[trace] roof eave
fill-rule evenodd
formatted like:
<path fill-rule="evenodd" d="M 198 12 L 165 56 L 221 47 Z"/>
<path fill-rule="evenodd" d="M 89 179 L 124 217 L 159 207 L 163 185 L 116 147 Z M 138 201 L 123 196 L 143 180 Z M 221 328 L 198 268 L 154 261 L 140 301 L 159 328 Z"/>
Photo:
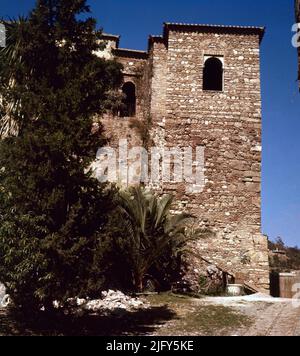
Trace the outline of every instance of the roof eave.
<path fill-rule="evenodd" d="M 128 49 L 124 48 L 116 48 L 118 49 L 114 49 L 113 52 L 116 56 L 120 57 L 131 58 L 140 59 L 144 60 L 148 59 L 148 52 L 144 51 Z"/>
<path fill-rule="evenodd" d="M 168 36 L 168 32 L 171 31 L 188 30 L 186 31 L 212 32 L 217 33 L 215 32 L 226 33 L 233 33 L 242 34 L 255 35 L 259 36 L 260 42 L 261 42 L 264 36 L 266 29 L 265 27 L 245 26 L 234 26 L 203 24 L 193 24 L 179 23 L 175 23 L 165 22 L 164 25 L 164 37 L 167 38 Z"/>
<path fill-rule="evenodd" d="M 101 39 L 106 40 L 111 40 L 116 42 L 116 46 L 118 49 L 119 45 L 121 36 L 120 35 L 116 35 L 104 33 L 103 32 L 100 36 Z"/>

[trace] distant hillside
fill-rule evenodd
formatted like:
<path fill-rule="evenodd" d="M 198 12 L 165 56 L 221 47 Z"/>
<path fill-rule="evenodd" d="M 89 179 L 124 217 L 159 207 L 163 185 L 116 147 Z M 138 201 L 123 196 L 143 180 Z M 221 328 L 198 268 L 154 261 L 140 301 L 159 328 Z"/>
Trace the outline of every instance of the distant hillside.
<path fill-rule="evenodd" d="M 281 272 L 289 272 L 293 270 L 300 270 L 300 248 L 296 247 L 287 247 L 281 238 L 278 238 L 275 242 L 269 241 L 269 253 L 270 263 L 271 269 Z"/>

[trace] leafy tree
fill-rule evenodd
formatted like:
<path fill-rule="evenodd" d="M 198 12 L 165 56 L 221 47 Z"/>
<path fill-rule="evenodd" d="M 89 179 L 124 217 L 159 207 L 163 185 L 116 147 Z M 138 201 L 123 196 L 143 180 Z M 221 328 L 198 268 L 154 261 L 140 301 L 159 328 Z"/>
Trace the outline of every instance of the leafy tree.
<path fill-rule="evenodd" d="M 275 242 L 269 241 L 269 250 L 274 253 L 270 253 L 270 265 L 271 269 L 280 272 L 289 272 L 295 270 L 300 270 L 300 250 L 297 246 L 291 247 L 286 246 L 282 238 L 278 237 Z"/>
<path fill-rule="evenodd" d="M 284 249 L 285 248 L 285 244 L 282 238 L 281 237 L 277 237 L 275 242 L 276 248 L 280 250 L 280 249 Z"/>
<path fill-rule="evenodd" d="M 92 130 L 93 118 L 106 110 L 112 92 L 119 87 L 122 79 L 121 66 L 115 62 L 98 58 L 94 53 L 101 48 L 98 40 L 100 32 L 95 29 L 95 19 L 80 16 L 90 11 L 85 0 L 38 0 L 35 8 L 21 25 L 20 35 L 11 43 L 11 50 L 2 52 L 1 57 L 0 89 L 2 97 L 1 113 L 7 112 L 7 104 L 12 103 L 14 108 L 9 114 L 17 126 L 17 135 L 11 135 L 0 141 L 0 280 L 5 282 L 8 290 L 17 306 L 36 308 L 43 306 L 51 308 L 53 299 L 63 301 L 76 295 L 86 295 L 91 284 L 89 278 L 102 274 L 94 260 L 99 241 L 98 235 L 105 223 L 110 204 L 110 193 L 93 178 L 90 166 L 96 155 L 97 149 L 105 143 L 102 125 L 96 132 Z M 9 84 L 13 77 L 13 86 Z"/>
<path fill-rule="evenodd" d="M 173 196 L 169 195 L 165 195 L 161 197 L 144 188 L 138 186 L 119 191 L 117 200 L 118 206 L 116 220 L 120 221 L 115 225 L 114 240 L 118 242 L 114 249 L 119 249 L 120 253 L 125 261 L 125 266 L 128 266 L 132 275 L 133 283 L 135 290 L 141 292 L 144 288 L 145 275 L 152 273 L 157 267 L 160 272 L 167 273 L 164 264 L 172 263 L 173 257 L 175 259 L 186 251 L 188 246 L 188 242 L 195 238 L 199 238 L 199 231 L 188 235 L 188 227 L 192 216 L 186 213 L 171 215 L 171 206 L 173 202 Z"/>

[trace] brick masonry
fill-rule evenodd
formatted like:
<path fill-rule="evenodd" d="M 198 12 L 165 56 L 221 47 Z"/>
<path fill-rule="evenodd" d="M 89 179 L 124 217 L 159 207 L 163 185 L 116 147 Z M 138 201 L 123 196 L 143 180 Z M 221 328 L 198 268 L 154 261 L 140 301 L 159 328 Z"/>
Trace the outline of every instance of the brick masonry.
<path fill-rule="evenodd" d="M 191 211 L 197 218 L 200 225 L 208 227 L 216 233 L 211 239 L 202 240 L 194 246 L 194 251 L 212 262 L 233 273 L 244 274 L 246 282 L 256 285 L 259 290 L 269 290 L 269 269 L 267 239 L 261 232 L 261 100 L 260 77 L 260 44 L 264 32 L 263 28 L 173 24 L 164 24 L 163 36 L 149 36 L 149 50 L 145 52 L 120 49 L 117 45 L 117 39 L 114 45 L 105 51 L 124 65 L 124 81 L 131 81 L 136 84 L 137 96 L 136 120 L 146 121 L 149 116 L 152 120 L 151 137 L 154 144 L 159 147 L 168 146 L 172 147 L 201 146 L 205 147 L 205 172 L 206 184 L 203 192 L 195 194 L 187 193 L 184 183 L 162 183 L 159 188 L 161 192 L 170 192 L 176 195 L 178 206 L 174 209 Z M 219 56 L 224 62 L 224 91 L 203 91 L 203 70 L 206 56 Z M 116 144 L 119 138 L 128 138 L 132 144 L 138 144 L 140 139 L 135 130 L 129 128 L 130 119 L 105 115 L 103 121 L 112 144 Z M 197 271 L 197 261 L 193 269 Z"/>

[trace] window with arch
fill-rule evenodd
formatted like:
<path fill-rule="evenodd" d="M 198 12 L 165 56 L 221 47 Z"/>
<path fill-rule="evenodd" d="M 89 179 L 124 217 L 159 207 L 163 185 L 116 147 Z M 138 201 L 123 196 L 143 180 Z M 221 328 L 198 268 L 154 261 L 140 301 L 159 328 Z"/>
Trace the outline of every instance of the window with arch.
<path fill-rule="evenodd" d="M 205 62 L 204 66 L 203 75 L 203 90 L 219 91 L 223 91 L 224 82 L 223 81 L 223 60 L 218 57 L 209 57 Z"/>
<path fill-rule="evenodd" d="M 136 113 L 136 88 L 134 83 L 130 82 L 126 82 L 123 86 L 122 89 L 123 95 L 124 93 L 123 106 L 121 110 L 120 115 L 120 116 L 125 117 L 134 117 Z"/>

